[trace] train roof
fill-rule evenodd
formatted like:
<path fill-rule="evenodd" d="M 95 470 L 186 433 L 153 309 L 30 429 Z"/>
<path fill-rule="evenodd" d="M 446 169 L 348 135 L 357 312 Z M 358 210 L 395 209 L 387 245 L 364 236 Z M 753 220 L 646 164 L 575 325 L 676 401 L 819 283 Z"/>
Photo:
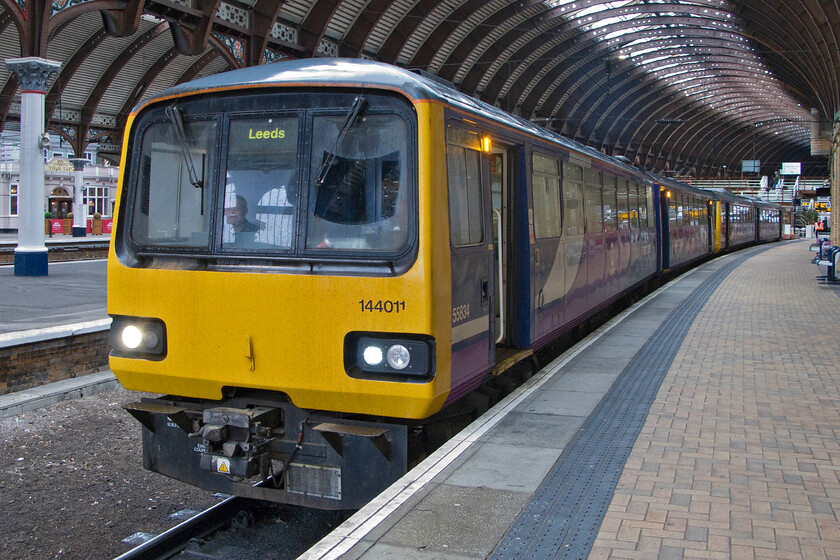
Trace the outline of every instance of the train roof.
<path fill-rule="evenodd" d="M 712 194 L 717 200 L 744 204 L 749 205 L 754 205 L 760 202 L 754 199 L 736 194 L 722 187 L 710 187 L 712 188 L 702 189 Z"/>
<path fill-rule="evenodd" d="M 429 100 L 442 102 L 490 119 L 498 123 L 525 133 L 542 138 L 606 164 L 623 169 L 629 174 L 644 177 L 648 175 L 630 164 L 604 154 L 593 148 L 584 145 L 458 91 L 455 87 L 434 76 L 409 70 L 383 63 L 361 59 L 314 58 L 284 61 L 235 70 L 201 78 L 166 89 L 135 107 L 134 112 L 151 103 L 178 96 L 237 88 L 252 88 L 281 86 L 310 87 L 329 85 L 340 87 L 367 89 L 386 89 L 400 92 L 413 100 Z"/>
<path fill-rule="evenodd" d="M 705 190 L 690 185 L 681 181 L 666 177 L 659 176 L 651 173 L 648 173 L 653 181 L 660 186 L 665 186 L 669 188 L 692 193 L 698 196 L 709 198 L 714 198 L 713 194 Z"/>

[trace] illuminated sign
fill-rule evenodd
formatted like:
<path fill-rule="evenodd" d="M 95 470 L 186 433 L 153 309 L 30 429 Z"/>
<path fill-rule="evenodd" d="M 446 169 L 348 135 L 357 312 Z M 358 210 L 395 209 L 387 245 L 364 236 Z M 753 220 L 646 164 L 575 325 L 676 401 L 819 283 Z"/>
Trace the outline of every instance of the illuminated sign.
<path fill-rule="evenodd" d="M 257 130 L 250 128 L 248 137 L 250 140 L 269 139 L 281 139 L 285 138 L 285 130 L 279 128 L 275 128 L 271 130 Z"/>
<path fill-rule="evenodd" d="M 783 162 L 782 164 L 781 175 L 801 175 L 801 162 Z"/>

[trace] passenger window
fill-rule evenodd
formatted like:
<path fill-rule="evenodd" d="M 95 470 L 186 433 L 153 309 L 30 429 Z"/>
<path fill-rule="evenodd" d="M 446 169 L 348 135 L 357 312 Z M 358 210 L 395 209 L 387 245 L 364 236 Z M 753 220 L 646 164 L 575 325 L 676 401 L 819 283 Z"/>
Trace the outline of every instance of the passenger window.
<path fill-rule="evenodd" d="M 253 119 L 236 119 L 230 121 L 228 158 L 227 158 L 222 246 L 255 247 L 288 250 L 293 247 L 296 218 L 296 207 L 298 184 L 296 175 L 298 136 L 298 117 L 265 117 Z"/>
<path fill-rule="evenodd" d="M 482 216 L 482 196 L 480 166 L 480 151 L 450 144 L 447 147 L 447 169 L 449 188 L 450 224 L 452 243 L 456 246 L 464 246 L 482 243 L 484 238 L 484 232 Z"/>
<path fill-rule="evenodd" d="M 601 233 L 603 230 L 603 224 L 602 207 L 600 187 L 601 179 L 601 174 L 591 170 L 586 170 L 585 176 L 586 180 L 585 190 L 586 228 L 587 232 L 592 233 Z"/>
<path fill-rule="evenodd" d="M 617 194 L 618 204 L 618 211 L 619 229 L 629 229 L 630 225 L 630 221 L 628 201 L 628 181 L 624 179 L 619 179 L 618 182 Z"/>
<path fill-rule="evenodd" d="M 603 198 L 603 211 L 604 227 L 607 232 L 617 230 L 617 220 L 616 191 L 615 187 L 616 179 L 614 176 L 604 175 L 604 184 L 602 196 Z"/>
<path fill-rule="evenodd" d="M 631 182 L 632 183 L 628 183 L 628 203 L 630 222 L 631 229 L 639 229 L 639 212 L 637 191 L 636 184 Z"/>
<path fill-rule="evenodd" d="M 647 203 L 648 227 L 654 227 L 654 206 L 653 191 L 651 187 L 643 184 L 642 189 L 644 190 Z"/>
<path fill-rule="evenodd" d="M 563 189 L 564 223 L 565 231 L 566 235 L 583 235 L 585 231 L 585 221 L 583 197 L 583 177 L 582 168 L 576 164 L 564 163 L 563 168 Z"/>
<path fill-rule="evenodd" d="M 532 180 L 535 234 L 538 239 L 554 237 L 562 236 L 561 205 L 561 197 L 560 188 L 561 180 L 558 160 L 534 152 L 532 159 Z"/>
<path fill-rule="evenodd" d="M 642 186 L 637 183 L 632 183 L 631 189 L 634 189 L 637 194 L 638 220 L 638 227 L 643 229 L 648 227 L 647 220 L 647 209 L 644 191 Z"/>

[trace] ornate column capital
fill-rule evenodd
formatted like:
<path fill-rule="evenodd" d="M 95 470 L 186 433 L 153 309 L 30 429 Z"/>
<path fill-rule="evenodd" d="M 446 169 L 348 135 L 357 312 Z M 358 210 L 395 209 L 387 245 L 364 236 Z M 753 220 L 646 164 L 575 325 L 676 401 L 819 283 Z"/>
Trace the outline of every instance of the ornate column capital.
<path fill-rule="evenodd" d="M 70 158 L 69 161 L 74 165 L 74 171 L 80 171 L 84 170 L 85 165 L 89 163 L 89 160 L 82 158 Z"/>
<path fill-rule="evenodd" d="M 52 61 L 37 57 L 27 57 L 23 58 L 6 59 L 6 68 L 17 75 L 19 82 L 19 90 L 23 92 L 28 91 L 45 93 L 49 79 L 53 73 L 57 73 L 61 66 L 60 62 Z"/>

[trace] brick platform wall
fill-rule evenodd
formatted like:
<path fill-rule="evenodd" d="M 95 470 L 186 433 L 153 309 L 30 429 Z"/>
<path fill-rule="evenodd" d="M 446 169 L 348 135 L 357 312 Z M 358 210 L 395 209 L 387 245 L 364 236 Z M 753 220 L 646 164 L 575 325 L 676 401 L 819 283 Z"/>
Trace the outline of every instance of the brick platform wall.
<path fill-rule="evenodd" d="M 110 351 L 109 330 L 89 333 L 0 349 L 0 395 L 23 390 L 49 383 L 79 376 L 98 370 L 108 365 L 108 356 Z"/>

